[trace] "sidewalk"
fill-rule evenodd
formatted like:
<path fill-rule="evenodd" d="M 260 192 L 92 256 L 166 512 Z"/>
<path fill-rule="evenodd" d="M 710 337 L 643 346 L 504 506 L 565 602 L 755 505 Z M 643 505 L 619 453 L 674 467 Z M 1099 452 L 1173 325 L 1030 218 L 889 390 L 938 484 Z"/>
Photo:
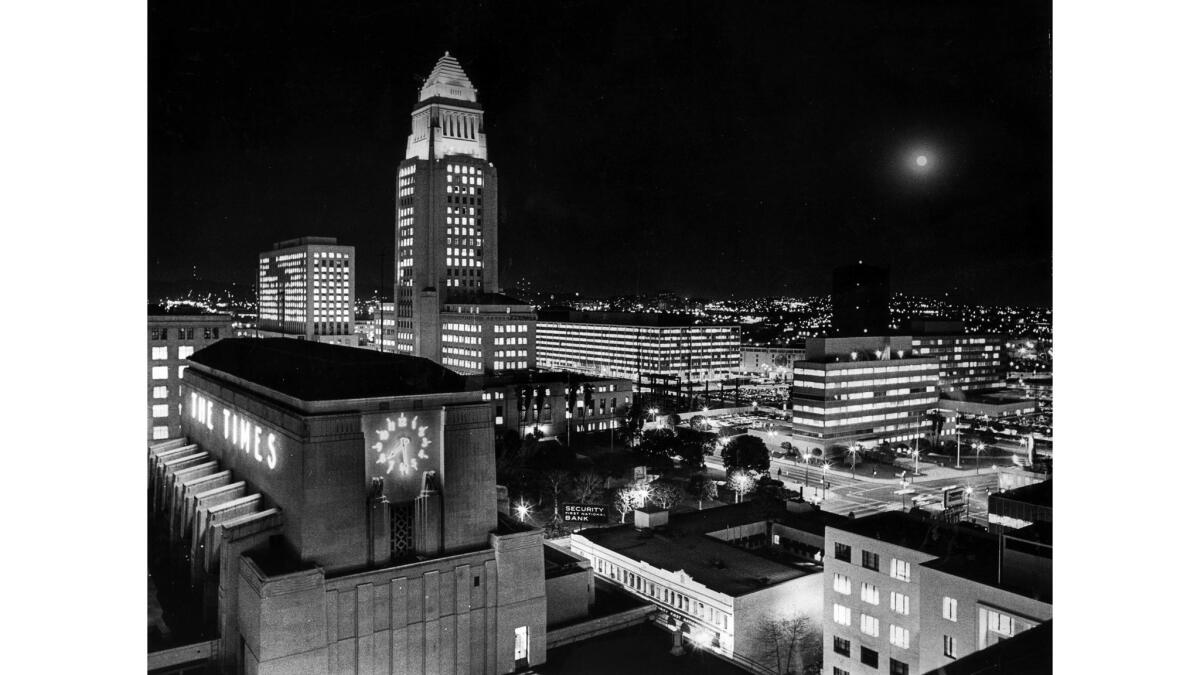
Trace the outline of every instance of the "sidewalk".
<path fill-rule="evenodd" d="M 845 478 L 852 478 L 860 481 L 881 484 L 891 484 L 900 480 L 899 473 L 906 471 L 905 480 L 912 479 L 912 470 L 911 463 L 907 462 L 903 465 L 892 465 L 864 462 L 858 464 L 852 474 L 850 469 L 841 465 L 833 465 L 827 472 Z M 920 464 L 920 474 L 917 478 L 918 482 L 964 477 L 975 475 L 975 466 L 964 464 L 962 469 L 956 469 L 952 465 L 939 467 L 935 462 L 927 463 L 923 460 Z M 804 471 L 804 463 L 794 466 L 789 463 L 781 463 L 782 466 L 793 474 Z M 810 470 L 820 474 L 820 469 L 810 465 Z M 988 465 L 985 470 L 990 471 L 992 467 Z M 878 471 L 872 475 L 873 468 Z"/>

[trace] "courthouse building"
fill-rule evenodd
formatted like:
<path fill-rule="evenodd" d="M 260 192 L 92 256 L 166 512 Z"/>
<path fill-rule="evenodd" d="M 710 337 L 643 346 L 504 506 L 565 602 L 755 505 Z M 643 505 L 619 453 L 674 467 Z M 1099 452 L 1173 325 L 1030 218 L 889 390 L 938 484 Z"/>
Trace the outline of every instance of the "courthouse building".
<path fill-rule="evenodd" d="M 497 512 L 493 409 L 463 377 L 426 359 L 291 339 L 229 339 L 195 353 L 183 378 L 183 435 L 150 446 L 151 507 L 156 530 L 168 538 L 175 568 L 195 589 L 195 608 L 218 636 L 214 658 L 226 673 L 510 673 L 545 661 L 546 606 L 542 533 Z"/>
<path fill-rule="evenodd" d="M 337 238 L 321 237 L 304 237 L 273 244 L 272 250 L 260 253 L 258 261 L 258 290 L 259 296 L 258 337 L 290 337 L 351 346 L 359 344 L 354 328 L 355 270 L 354 246 L 337 245 Z"/>

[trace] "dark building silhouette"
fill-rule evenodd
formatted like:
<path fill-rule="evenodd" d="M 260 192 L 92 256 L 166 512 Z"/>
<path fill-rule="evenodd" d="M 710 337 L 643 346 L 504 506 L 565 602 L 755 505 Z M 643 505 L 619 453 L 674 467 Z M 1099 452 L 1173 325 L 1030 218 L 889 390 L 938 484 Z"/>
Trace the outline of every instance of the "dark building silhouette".
<path fill-rule="evenodd" d="M 889 328 L 890 273 L 888 269 L 864 264 L 860 260 L 857 264 L 840 267 L 834 270 L 832 288 L 832 336 L 875 336 L 887 334 Z"/>

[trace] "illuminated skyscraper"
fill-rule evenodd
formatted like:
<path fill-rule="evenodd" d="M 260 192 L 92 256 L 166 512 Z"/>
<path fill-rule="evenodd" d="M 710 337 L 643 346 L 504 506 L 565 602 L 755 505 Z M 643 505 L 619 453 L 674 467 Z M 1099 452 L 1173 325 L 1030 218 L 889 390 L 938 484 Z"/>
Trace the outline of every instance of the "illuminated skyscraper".
<path fill-rule="evenodd" d="M 271 250 L 259 254 L 258 282 L 259 302 L 258 334 L 262 337 L 292 337 L 351 346 L 357 345 L 357 337 L 353 331 L 354 309 L 354 247 L 337 244 L 336 238 L 320 237 L 304 237 L 276 243 Z"/>
<path fill-rule="evenodd" d="M 496 170 L 488 160 L 482 110 L 471 82 L 457 61 L 447 53 L 438 62 L 420 90 L 405 154 L 397 172 L 395 250 L 396 351 L 425 357 L 464 373 L 531 367 L 534 359 L 532 307 L 498 294 Z"/>

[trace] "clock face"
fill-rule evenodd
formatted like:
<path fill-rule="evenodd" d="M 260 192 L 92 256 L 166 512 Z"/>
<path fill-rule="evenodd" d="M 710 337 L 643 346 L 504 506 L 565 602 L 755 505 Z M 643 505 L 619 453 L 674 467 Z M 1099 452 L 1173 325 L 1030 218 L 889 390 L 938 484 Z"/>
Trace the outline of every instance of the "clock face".
<path fill-rule="evenodd" d="M 363 421 L 366 450 L 367 484 L 374 478 L 382 478 L 384 483 L 384 496 L 391 502 L 410 501 L 420 495 L 425 473 L 429 471 L 441 472 L 441 445 L 443 422 L 441 411 L 418 411 L 414 412 L 393 412 L 385 415 L 365 416 Z"/>

